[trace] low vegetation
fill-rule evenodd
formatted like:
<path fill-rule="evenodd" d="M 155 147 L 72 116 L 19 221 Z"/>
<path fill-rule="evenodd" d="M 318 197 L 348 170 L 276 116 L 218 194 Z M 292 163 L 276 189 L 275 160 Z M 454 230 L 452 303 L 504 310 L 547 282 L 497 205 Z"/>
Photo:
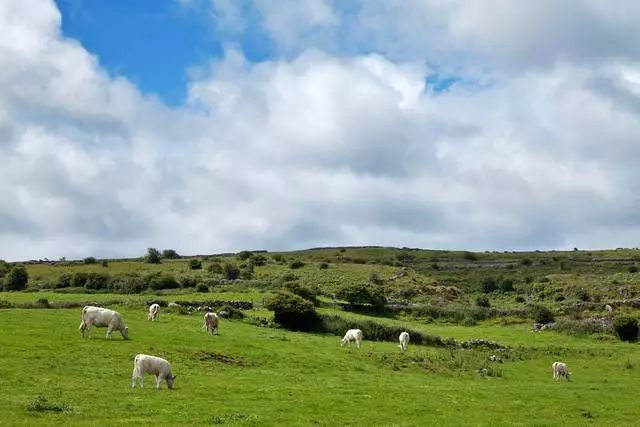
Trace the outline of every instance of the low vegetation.
<path fill-rule="evenodd" d="M 185 256 L 171 249 L 150 248 L 140 258 L 123 260 L 86 257 L 80 260 L 0 262 L 0 322 L 11 327 L 0 330 L 0 363 L 5 368 L 0 404 L 5 410 L 7 425 L 40 423 L 78 425 L 110 424 L 116 415 L 119 424 L 184 425 L 187 412 L 193 425 L 457 425 L 554 424 L 562 412 L 562 425 L 584 425 L 585 421 L 613 425 L 630 425 L 637 417 L 629 390 L 634 387 L 639 358 L 637 349 L 640 300 L 639 249 L 520 253 L 428 251 L 409 248 L 346 247 L 287 252 L 243 251 L 236 254 Z M 133 354 L 141 352 L 168 358 L 178 375 L 175 391 L 129 390 Z M 90 340 L 79 337 L 79 310 L 88 303 L 120 310 L 130 330 L 131 341 L 106 341 L 99 332 Z M 202 308 L 208 305 L 221 314 L 220 335 L 212 337 L 202 331 Z M 365 335 L 362 349 L 339 347 L 338 340 L 350 328 L 360 328 Z M 550 363 L 562 359 L 573 372 L 572 383 L 553 383 Z M 158 322 L 147 322 L 146 309 L 154 301 L 163 308 Z M 408 352 L 400 352 L 397 340 L 403 330 L 411 334 Z M 226 392 L 211 395 L 201 390 L 218 389 L 222 383 Z M 114 398 L 104 400 L 98 390 L 107 388 Z"/>

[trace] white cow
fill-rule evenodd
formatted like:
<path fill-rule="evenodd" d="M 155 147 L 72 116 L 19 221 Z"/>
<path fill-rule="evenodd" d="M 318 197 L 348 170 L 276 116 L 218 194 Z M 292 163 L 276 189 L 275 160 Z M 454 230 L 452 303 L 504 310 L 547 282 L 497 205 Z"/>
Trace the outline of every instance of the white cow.
<path fill-rule="evenodd" d="M 607 304 L 606 303 L 605 308 L 610 314 L 613 310 L 613 307 L 611 305 Z"/>
<path fill-rule="evenodd" d="M 180 305 L 175 302 L 172 302 L 168 304 L 168 307 L 173 308 L 178 308 Z"/>
<path fill-rule="evenodd" d="M 172 375 L 171 367 L 168 361 L 160 357 L 143 354 L 137 354 L 134 359 L 134 367 L 132 377 L 132 389 L 135 388 L 136 379 L 138 379 L 140 387 L 143 388 L 144 374 L 153 374 L 156 378 L 156 388 L 159 389 L 163 378 L 167 385 L 168 389 L 173 389 L 173 381 L 177 376 Z"/>
<path fill-rule="evenodd" d="M 407 350 L 408 342 L 409 344 L 410 337 L 409 333 L 405 331 L 404 331 L 400 334 L 399 339 L 400 344 L 399 346 L 402 350 L 403 352 Z"/>
<path fill-rule="evenodd" d="M 560 362 L 555 362 L 552 364 L 553 378 L 553 379 L 557 381 L 561 376 L 565 377 L 567 381 L 571 381 L 571 372 L 569 372 L 566 363 Z"/>
<path fill-rule="evenodd" d="M 153 321 L 157 320 L 159 313 L 160 308 L 159 304 L 155 303 L 149 307 L 148 320 Z"/>
<path fill-rule="evenodd" d="M 351 341 L 355 341 L 356 343 L 357 348 L 360 348 L 360 345 L 363 339 L 363 334 L 361 330 L 359 329 L 351 329 L 347 331 L 345 335 L 341 341 L 341 347 L 343 347 L 348 343 L 350 347 Z"/>
<path fill-rule="evenodd" d="M 207 332 L 207 333 L 211 334 L 215 331 L 216 334 L 218 334 L 219 317 L 218 316 L 215 312 L 208 312 L 204 314 L 204 324 L 202 327 L 202 329 L 206 328 Z"/>
<path fill-rule="evenodd" d="M 79 329 L 84 337 L 86 331 L 89 338 L 91 338 L 91 326 L 107 328 L 106 338 L 111 338 L 112 332 L 116 330 L 120 331 L 124 339 L 129 339 L 128 334 L 128 330 L 120 314 L 114 310 L 93 306 L 84 306 L 82 313 L 82 320 Z"/>

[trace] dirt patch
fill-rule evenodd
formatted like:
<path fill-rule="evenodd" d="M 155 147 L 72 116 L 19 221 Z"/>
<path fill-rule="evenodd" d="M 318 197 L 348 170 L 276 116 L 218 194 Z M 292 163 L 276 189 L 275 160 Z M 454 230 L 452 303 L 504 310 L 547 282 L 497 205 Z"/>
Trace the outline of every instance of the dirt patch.
<path fill-rule="evenodd" d="M 200 361 L 207 361 L 229 365 L 240 366 L 253 366 L 253 364 L 244 360 L 243 358 L 230 356 L 218 353 L 212 352 L 201 351 L 197 355 Z"/>

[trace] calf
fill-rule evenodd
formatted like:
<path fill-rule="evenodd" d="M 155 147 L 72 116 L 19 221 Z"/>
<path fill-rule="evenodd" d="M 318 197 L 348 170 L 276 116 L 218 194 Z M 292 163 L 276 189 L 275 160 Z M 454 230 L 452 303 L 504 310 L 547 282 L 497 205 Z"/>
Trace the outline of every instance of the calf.
<path fill-rule="evenodd" d="M 116 311 L 100 307 L 90 306 L 84 306 L 82 313 L 82 320 L 79 329 L 84 337 L 86 332 L 88 337 L 91 338 L 91 326 L 107 328 L 106 338 L 110 340 L 113 330 L 119 330 L 124 339 L 129 339 L 128 334 L 128 330 L 120 314 Z"/>
<path fill-rule="evenodd" d="M 408 342 L 409 344 L 410 337 L 409 333 L 405 331 L 404 331 L 400 334 L 399 339 L 400 344 L 399 346 L 403 352 L 407 350 Z"/>
<path fill-rule="evenodd" d="M 156 302 L 149 307 L 148 320 L 152 321 L 156 321 L 159 315 L 160 306 Z"/>
<path fill-rule="evenodd" d="M 136 379 L 139 383 L 141 389 L 143 386 L 144 374 L 153 374 L 156 378 L 156 388 L 159 389 L 163 378 L 165 380 L 168 389 L 173 389 L 173 382 L 176 377 L 172 374 L 171 367 L 168 361 L 160 357 L 143 354 L 137 354 L 134 359 L 134 367 L 132 377 L 132 389 L 135 388 Z"/>
<path fill-rule="evenodd" d="M 217 314 L 213 312 L 208 312 L 204 314 L 204 324 L 201 328 L 206 328 L 208 334 L 210 334 L 210 335 L 215 331 L 216 335 L 218 332 L 219 318 Z"/>
<path fill-rule="evenodd" d="M 556 382 L 561 376 L 565 377 L 567 381 L 571 381 L 571 372 L 569 372 L 566 363 L 560 362 L 555 362 L 552 364 L 553 378 Z"/>
<path fill-rule="evenodd" d="M 361 330 L 359 329 L 351 329 L 347 331 L 345 335 L 341 341 L 341 347 L 343 347 L 348 343 L 350 347 L 351 341 L 355 341 L 356 343 L 357 348 L 360 348 L 360 345 L 363 339 L 363 334 Z"/>

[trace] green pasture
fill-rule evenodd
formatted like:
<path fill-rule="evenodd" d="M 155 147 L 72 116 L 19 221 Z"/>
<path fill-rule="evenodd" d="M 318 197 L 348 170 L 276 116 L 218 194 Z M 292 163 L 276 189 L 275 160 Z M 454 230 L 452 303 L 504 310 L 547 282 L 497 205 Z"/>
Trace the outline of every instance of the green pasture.
<path fill-rule="evenodd" d="M 523 325 L 504 326 L 484 325 L 468 328 L 411 324 L 431 333 L 444 336 L 485 338 L 514 346 L 525 346 L 514 359 L 501 364 L 486 364 L 491 351 L 442 349 L 410 345 L 408 353 L 402 354 L 395 343 L 365 341 L 361 349 L 338 347 L 338 336 L 298 333 L 254 326 L 241 321 L 221 320 L 220 336 L 209 336 L 201 330 L 201 314 L 179 315 L 162 310 L 159 322 L 148 322 L 145 308 L 117 307 L 129 326 L 131 339 L 125 342 L 116 331 L 111 341 L 104 338 L 105 329 L 94 329 L 93 339 L 82 338 L 78 331 L 80 309 L 0 309 L 0 364 L 3 368 L 0 401 L 3 412 L 2 426 L 69 425 L 243 425 L 266 426 L 344 425 L 359 426 L 494 426 L 498 425 L 531 426 L 637 425 L 638 412 L 636 400 L 640 355 L 636 344 L 571 337 L 551 332 L 529 333 Z M 145 377 L 145 389 L 130 390 L 133 356 L 141 352 L 168 358 L 177 377 L 175 390 L 155 390 L 153 376 Z M 71 413 L 29 412 L 26 407 L 41 394 L 54 403 L 70 405 Z M 573 382 L 553 382 L 549 365 L 556 360 L 566 361 L 573 372 Z M 479 376 L 476 369 L 489 365 L 494 376 Z"/>

